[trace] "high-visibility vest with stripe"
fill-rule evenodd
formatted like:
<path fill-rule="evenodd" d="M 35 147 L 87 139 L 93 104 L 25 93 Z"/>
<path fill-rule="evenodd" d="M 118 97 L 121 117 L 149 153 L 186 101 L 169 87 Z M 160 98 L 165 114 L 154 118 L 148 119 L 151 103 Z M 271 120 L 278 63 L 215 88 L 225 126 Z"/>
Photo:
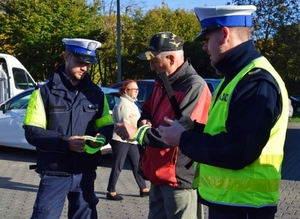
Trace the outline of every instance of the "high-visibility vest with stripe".
<path fill-rule="evenodd" d="M 288 121 L 288 95 L 284 83 L 278 73 L 264 57 L 260 57 L 252 62 L 239 72 L 239 74 L 226 86 L 219 96 L 217 101 L 215 102 L 216 95 L 220 86 L 218 88 L 213 98 L 211 107 L 209 113 L 209 117 L 204 132 L 213 135 L 217 134 L 221 132 L 226 132 L 226 123 L 231 96 L 237 84 L 247 73 L 251 74 L 251 70 L 255 68 L 263 69 L 269 72 L 276 81 L 280 88 L 282 100 L 282 111 L 278 117 L 271 131 L 269 139 L 262 151 L 261 155 L 254 162 L 242 169 L 238 170 L 227 169 L 204 164 L 196 163 L 194 186 L 198 188 L 198 191 L 202 198 L 212 203 L 234 206 L 256 207 L 271 206 L 277 205 L 278 201 L 281 175 L 281 166 L 283 158 L 283 151 Z"/>

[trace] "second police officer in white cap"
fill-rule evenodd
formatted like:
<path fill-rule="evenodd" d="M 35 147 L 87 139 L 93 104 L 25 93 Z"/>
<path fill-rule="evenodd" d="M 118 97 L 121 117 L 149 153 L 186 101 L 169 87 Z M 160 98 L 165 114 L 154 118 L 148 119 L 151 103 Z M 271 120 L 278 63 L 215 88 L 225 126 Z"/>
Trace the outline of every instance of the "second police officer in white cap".
<path fill-rule="evenodd" d="M 33 91 L 26 113 L 24 121 L 25 136 L 28 142 L 37 148 L 37 164 L 36 171 L 41 177 L 40 183 L 31 218 L 34 219 L 59 219 L 63 208 L 66 197 L 68 198 L 68 218 L 89 219 L 98 219 L 96 208 L 98 201 L 94 191 L 94 181 L 96 178 L 96 170 L 101 155 L 100 147 L 111 140 L 113 131 L 113 122 L 109 112 L 109 107 L 105 96 L 101 89 L 91 81 L 88 71 L 91 63 L 97 63 L 96 50 L 102 43 L 93 40 L 74 38 L 76 39 L 68 39 L 64 38 L 63 41 L 66 45 L 66 51 L 63 56 L 65 62 L 56 70 L 52 78 L 45 84 Z M 88 141 L 85 136 L 97 137 L 101 143 L 94 141 Z"/>
<path fill-rule="evenodd" d="M 252 5 L 235 6 L 195 7 L 195 12 L 201 24 L 202 32 L 196 37 L 197 41 L 204 41 L 203 49 L 208 52 L 212 66 L 219 72 L 224 75 L 223 79 L 214 94 L 208 120 L 206 125 L 191 122 L 186 116 L 179 121 L 188 124 L 192 131 L 186 131 L 179 122 L 165 119 L 171 126 L 159 126 L 161 138 L 169 145 L 178 145 L 183 153 L 197 162 L 194 185 L 198 190 L 199 200 L 209 207 L 209 219 L 274 219 L 277 208 L 281 176 L 281 168 L 283 157 L 283 150 L 288 120 L 288 97 L 285 85 L 280 76 L 265 57 L 255 50 L 254 44 L 250 37 L 252 21 L 251 15 L 257 8 Z"/>

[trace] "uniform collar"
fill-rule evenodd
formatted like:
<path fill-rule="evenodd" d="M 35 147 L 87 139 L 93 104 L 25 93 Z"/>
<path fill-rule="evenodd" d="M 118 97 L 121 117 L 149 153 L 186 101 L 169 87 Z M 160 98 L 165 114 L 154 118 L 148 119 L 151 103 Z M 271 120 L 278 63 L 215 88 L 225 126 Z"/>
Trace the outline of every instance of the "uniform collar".
<path fill-rule="evenodd" d="M 237 74 L 248 64 L 255 59 L 262 56 L 261 55 L 261 54 L 255 50 L 255 48 L 254 44 L 252 40 L 249 40 L 237 46 L 231 51 L 221 60 L 215 66 L 218 72 L 219 72 L 225 76 L 233 77 Z"/>

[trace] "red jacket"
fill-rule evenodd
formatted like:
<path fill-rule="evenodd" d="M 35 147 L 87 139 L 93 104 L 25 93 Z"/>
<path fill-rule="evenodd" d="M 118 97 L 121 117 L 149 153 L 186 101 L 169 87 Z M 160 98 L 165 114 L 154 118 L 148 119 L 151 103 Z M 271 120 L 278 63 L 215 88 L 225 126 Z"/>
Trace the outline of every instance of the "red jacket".
<path fill-rule="evenodd" d="M 160 138 L 156 129 L 160 125 L 167 125 L 163 117 L 175 118 L 170 102 L 161 81 L 156 78 L 156 84 L 150 97 L 147 99 L 142 108 L 142 115 L 140 120 L 145 119 L 151 120 L 152 128 L 147 130 L 143 138 L 142 145 L 146 146 L 142 161 L 143 170 L 144 174 L 153 185 L 167 184 L 174 187 L 187 188 L 192 188 L 194 173 L 193 163 L 191 159 L 182 154 L 178 147 L 171 147 L 163 143 Z M 205 124 L 207 120 L 209 107 L 211 100 L 211 93 L 204 79 L 200 77 L 191 65 L 186 61 L 177 72 L 169 76 L 169 80 L 182 113 L 184 115 L 190 116 L 192 120 Z"/>

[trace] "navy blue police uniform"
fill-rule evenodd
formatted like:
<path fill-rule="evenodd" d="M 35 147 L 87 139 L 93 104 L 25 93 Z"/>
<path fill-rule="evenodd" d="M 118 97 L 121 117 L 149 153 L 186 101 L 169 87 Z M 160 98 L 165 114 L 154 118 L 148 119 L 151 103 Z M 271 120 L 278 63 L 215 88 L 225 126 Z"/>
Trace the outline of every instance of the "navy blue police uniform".
<path fill-rule="evenodd" d="M 91 81 L 90 75 L 86 74 L 75 87 L 65 72 L 65 64 L 62 64 L 55 72 L 52 78 L 45 84 L 37 88 L 33 93 L 29 102 L 24 122 L 25 135 L 28 142 L 37 148 L 37 164 L 36 171 L 41 177 L 39 189 L 34 207 L 34 211 L 31 218 L 60 218 L 66 196 L 69 202 L 68 214 L 68 218 L 97 218 L 96 206 L 98 201 L 94 191 L 94 182 L 96 178 L 96 169 L 99 164 L 101 157 L 101 149 L 94 153 L 80 153 L 69 150 L 69 138 L 72 136 L 94 136 L 99 133 L 106 138 L 105 144 L 111 140 L 113 131 L 113 122 L 109 113 L 109 107 L 105 96 L 101 89 Z M 73 53 L 74 57 L 80 61 L 88 63 L 96 61 L 94 49 L 92 54 L 87 46 L 90 41 L 82 39 L 63 39 L 67 46 L 67 50 Z M 73 42 L 78 45 L 68 45 Z M 85 55 L 86 50 L 89 54 Z"/>

